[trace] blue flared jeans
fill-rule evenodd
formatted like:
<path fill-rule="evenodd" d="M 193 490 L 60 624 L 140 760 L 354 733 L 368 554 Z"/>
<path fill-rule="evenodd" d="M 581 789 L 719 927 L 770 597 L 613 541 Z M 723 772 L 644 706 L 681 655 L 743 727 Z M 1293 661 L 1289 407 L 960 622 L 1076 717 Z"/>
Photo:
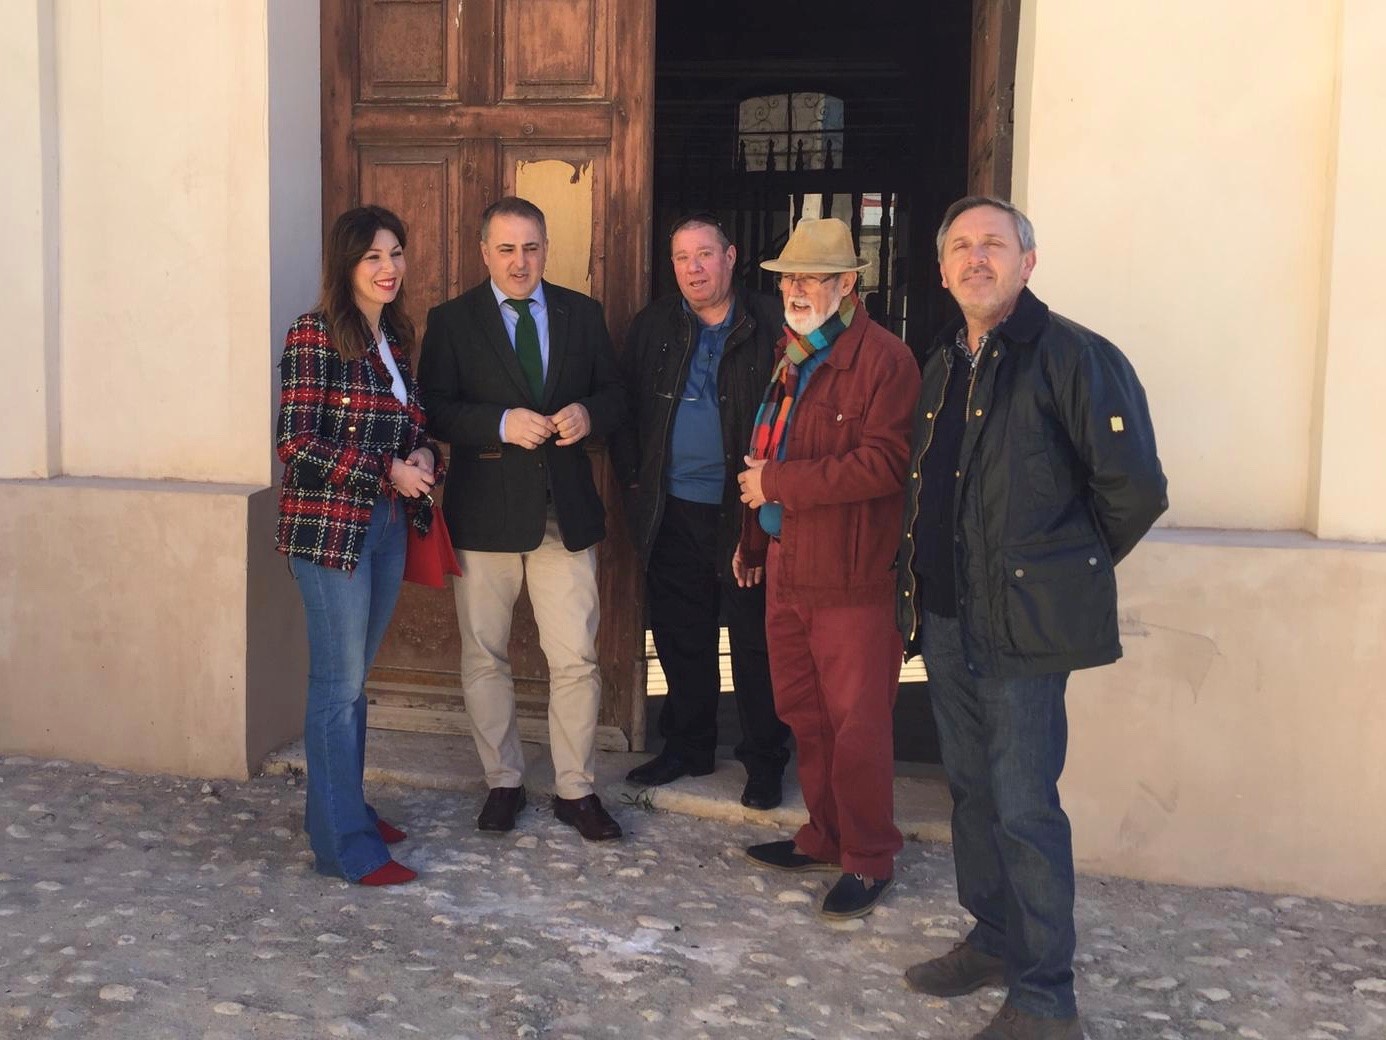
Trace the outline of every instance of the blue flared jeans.
<path fill-rule="evenodd" d="M 391 499 L 376 502 L 357 568 L 349 572 L 290 557 L 290 566 L 305 606 L 310 659 L 304 741 L 307 764 L 305 823 L 318 872 L 355 881 L 385 864 L 391 858 L 376 828 L 376 814 L 364 799 L 363 780 L 367 703 L 363 685 L 398 600 L 405 560 L 407 523 L 404 510 Z"/>
<path fill-rule="evenodd" d="M 980 951 L 1004 959 L 1009 1003 L 1031 1015 L 1062 1019 L 1076 1014 L 1072 964 L 1075 942 L 1073 910 L 1075 888 L 1070 823 L 1060 804 L 1057 785 L 1066 757 L 1067 725 L 1064 697 L 1068 673 L 1009 679 L 975 677 L 966 664 L 958 619 L 925 613 L 922 631 L 922 648 L 943 763 L 953 799 L 952 832 L 959 901 L 978 921 L 965 940 Z"/>

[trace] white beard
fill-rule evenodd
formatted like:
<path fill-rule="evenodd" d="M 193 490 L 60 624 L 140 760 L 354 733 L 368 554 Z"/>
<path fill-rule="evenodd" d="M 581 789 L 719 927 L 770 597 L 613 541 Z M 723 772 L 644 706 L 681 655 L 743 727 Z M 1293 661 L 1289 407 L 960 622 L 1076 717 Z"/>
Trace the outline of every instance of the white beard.
<path fill-rule="evenodd" d="M 793 331 L 802 336 L 806 336 L 823 325 L 839 310 L 844 295 L 839 289 L 834 291 L 825 309 L 821 311 L 815 307 L 807 297 L 794 297 L 785 304 L 785 322 Z M 801 302 L 809 306 L 808 310 L 794 311 L 789 304 L 794 302 Z"/>

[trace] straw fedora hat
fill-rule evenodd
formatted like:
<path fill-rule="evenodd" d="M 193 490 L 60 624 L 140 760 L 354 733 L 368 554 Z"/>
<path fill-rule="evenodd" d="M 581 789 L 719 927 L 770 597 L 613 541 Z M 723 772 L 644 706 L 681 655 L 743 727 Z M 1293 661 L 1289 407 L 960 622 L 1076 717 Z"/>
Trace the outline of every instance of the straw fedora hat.
<path fill-rule="evenodd" d="M 858 258 L 853 245 L 850 229 L 842 220 L 835 218 L 803 218 L 797 224 L 779 257 L 774 260 L 763 261 L 760 266 L 767 271 L 786 273 L 841 273 L 862 271 L 870 264 Z"/>

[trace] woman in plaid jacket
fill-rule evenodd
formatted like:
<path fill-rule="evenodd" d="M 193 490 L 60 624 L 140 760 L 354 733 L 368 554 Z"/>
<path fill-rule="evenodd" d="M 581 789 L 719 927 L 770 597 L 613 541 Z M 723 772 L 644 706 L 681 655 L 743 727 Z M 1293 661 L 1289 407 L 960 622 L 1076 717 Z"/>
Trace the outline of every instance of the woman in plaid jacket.
<path fill-rule="evenodd" d="M 432 522 L 431 488 L 441 475 L 441 454 L 424 433 L 424 417 L 408 362 L 416 333 L 403 305 L 405 227 L 396 215 L 378 206 L 350 210 L 337 219 L 325 246 L 322 299 L 316 311 L 299 317 L 289 329 L 282 358 L 277 446 L 284 468 L 277 548 L 287 554 L 307 615 L 310 667 L 305 726 L 307 777 L 305 823 L 319 872 L 372 886 L 412 881 L 416 874 L 392 859 L 385 845 L 407 836 L 379 817 L 365 801 L 362 783 L 366 718 L 365 678 L 393 612 L 403 577 L 407 524 L 425 534 Z"/>

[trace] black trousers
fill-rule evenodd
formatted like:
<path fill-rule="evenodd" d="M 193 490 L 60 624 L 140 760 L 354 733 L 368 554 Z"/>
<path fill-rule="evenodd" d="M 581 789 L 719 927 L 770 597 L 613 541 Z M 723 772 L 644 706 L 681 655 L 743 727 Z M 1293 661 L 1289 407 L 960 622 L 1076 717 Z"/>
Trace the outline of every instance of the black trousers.
<path fill-rule="evenodd" d="M 719 506 L 692 502 L 668 496 L 647 569 L 647 605 L 656 651 L 668 683 L 668 695 L 660 719 L 660 731 L 668 750 L 678 753 L 697 768 L 712 767 L 717 743 L 717 709 L 720 687 L 718 657 L 719 623 L 724 615 L 728 629 L 734 687 L 743 737 L 734 752 L 750 774 L 781 773 L 788 759 L 789 728 L 775 715 L 765 636 L 765 583 L 746 589 L 718 579 L 716 552 Z"/>

